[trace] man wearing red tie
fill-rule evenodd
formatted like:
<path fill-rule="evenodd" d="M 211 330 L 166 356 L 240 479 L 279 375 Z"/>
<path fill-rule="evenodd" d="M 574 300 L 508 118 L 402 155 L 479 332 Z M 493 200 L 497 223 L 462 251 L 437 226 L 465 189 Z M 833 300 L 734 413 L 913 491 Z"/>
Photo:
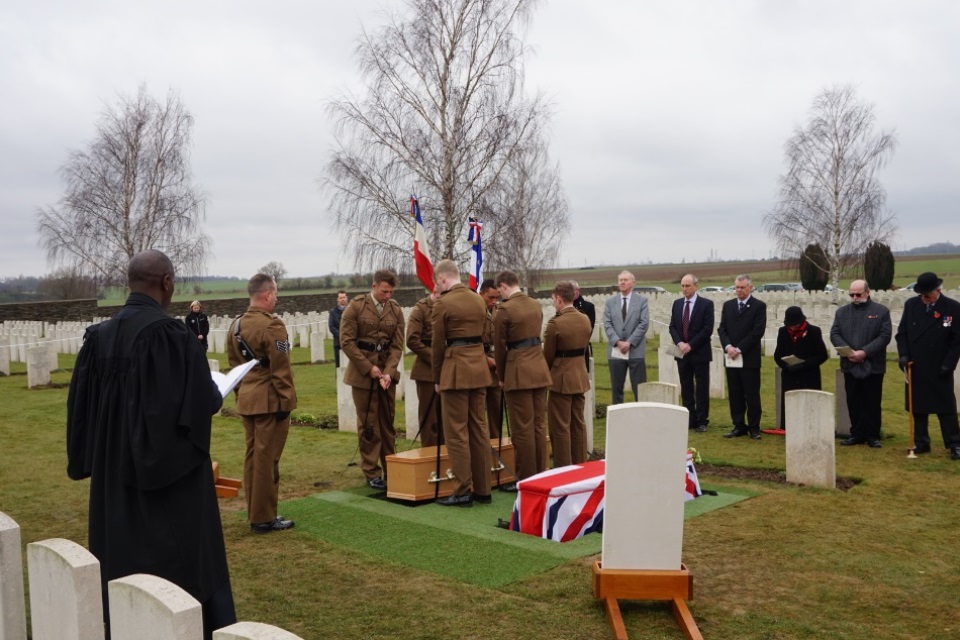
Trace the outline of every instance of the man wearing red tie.
<path fill-rule="evenodd" d="M 699 287 L 697 278 L 690 273 L 681 278 L 682 297 L 673 303 L 669 330 L 671 337 L 683 356 L 676 358 L 681 388 L 682 405 L 689 411 L 689 428 L 701 432 L 706 432 L 709 421 L 709 408 L 710 366 L 712 355 L 710 340 L 714 325 L 714 305 L 712 300 L 700 297 L 697 293 Z"/>

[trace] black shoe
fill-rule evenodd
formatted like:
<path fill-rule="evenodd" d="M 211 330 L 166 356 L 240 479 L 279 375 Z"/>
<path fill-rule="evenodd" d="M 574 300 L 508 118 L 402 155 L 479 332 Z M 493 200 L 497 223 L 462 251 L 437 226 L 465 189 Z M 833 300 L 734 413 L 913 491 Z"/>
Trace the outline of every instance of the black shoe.
<path fill-rule="evenodd" d="M 855 437 L 850 437 L 840 442 L 841 446 L 852 446 L 856 445 L 865 444 L 867 441 L 861 438 Z"/>
<path fill-rule="evenodd" d="M 278 517 L 271 522 L 263 523 L 251 523 L 250 527 L 252 532 L 261 534 L 293 528 L 295 525 L 294 521 L 288 520 L 281 517 Z"/>
<path fill-rule="evenodd" d="M 515 493 L 518 491 L 517 482 L 506 484 L 499 487 L 500 491 L 507 492 Z"/>
<path fill-rule="evenodd" d="M 451 495 L 447 497 L 436 500 L 436 503 L 442 506 L 459 506 L 468 507 L 472 506 L 473 500 L 472 493 L 468 492 L 459 496 L 455 495 Z"/>
<path fill-rule="evenodd" d="M 708 429 L 706 424 L 701 424 L 697 426 L 696 425 L 695 431 L 698 432 L 702 433 L 707 432 Z"/>
<path fill-rule="evenodd" d="M 879 439 L 871 439 L 867 441 L 867 445 L 871 448 L 882 448 L 882 444 Z"/>
<path fill-rule="evenodd" d="M 915 445 L 913 450 L 915 454 L 923 454 L 930 453 L 931 449 L 929 445 Z"/>
<path fill-rule="evenodd" d="M 960 447 L 954 447 L 952 448 L 951 449 L 951 460 L 956 460 L 954 461 L 960 460 Z"/>
<path fill-rule="evenodd" d="M 735 428 L 723 436 L 725 438 L 731 438 L 740 437 L 748 434 L 749 433 L 747 429 Z"/>
<path fill-rule="evenodd" d="M 473 500 L 478 503 L 483 504 L 492 504 L 492 499 L 491 495 L 485 495 L 473 494 Z"/>
<path fill-rule="evenodd" d="M 758 429 L 754 429 L 756 430 L 751 430 L 749 433 L 750 438 L 754 440 L 759 440 L 761 439 L 760 430 Z"/>
<path fill-rule="evenodd" d="M 386 489 L 386 484 L 381 477 L 377 477 L 371 479 L 367 481 L 368 486 L 373 489 L 382 491 Z"/>

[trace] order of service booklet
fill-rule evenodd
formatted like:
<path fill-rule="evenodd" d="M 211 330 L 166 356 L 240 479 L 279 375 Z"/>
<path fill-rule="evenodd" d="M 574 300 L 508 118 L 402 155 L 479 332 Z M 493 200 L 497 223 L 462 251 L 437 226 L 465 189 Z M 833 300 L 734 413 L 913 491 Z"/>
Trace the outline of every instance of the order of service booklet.
<path fill-rule="evenodd" d="M 227 374 L 211 371 L 211 377 L 217 386 L 223 398 L 238 385 L 240 381 L 252 368 L 258 364 L 258 360 L 254 359 L 233 368 Z"/>

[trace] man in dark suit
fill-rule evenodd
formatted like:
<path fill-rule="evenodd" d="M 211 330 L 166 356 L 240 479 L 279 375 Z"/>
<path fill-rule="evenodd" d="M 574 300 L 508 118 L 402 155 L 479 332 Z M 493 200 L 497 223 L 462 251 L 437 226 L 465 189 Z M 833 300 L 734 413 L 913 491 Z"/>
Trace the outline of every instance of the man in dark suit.
<path fill-rule="evenodd" d="M 718 333 L 725 356 L 730 412 L 734 428 L 723 437 L 732 438 L 749 434 L 752 439 L 760 440 L 760 421 L 762 412 L 760 398 L 761 341 L 766 328 L 766 304 L 751 295 L 753 288 L 750 276 L 743 274 L 735 278 L 735 299 L 729 300 L 723 304 Z"/>
<path fill-rule="evenodd" d="M 578 282 L 574 280 L 569 281 L 574 288 L 575 299 L 574 297 L 573 305 L 577 310 L 586 315 L 589 320 L 591 332 L 591 337 L 595 326 L 596 316 L 595 305 L 583 298 Z M 588 373 L 590 369 L 590 361 L 592 357 L 592 345 L 588 343 L 585 351 L 584 358 Z"/>
<path fill-rule="evenodd" d="M 676 359 L 681 386 L 681 394 L 684 406 L 689 412 L 689 428 L 701 432 L 706 432 L 709 421 L 709 409 L 710 365 L 712 354 L 710 339 L 714 326 L 714 305 L 712 300 L 698 296 L 698 280 L 693 274 L 687 274 L 681 280 L 682 297 L 673 302 L 669 331 L 671 337 L 683 355 Z"/>
<path fill-rule="evenodd" d="M 638 384 L 646 382 L 645 356 L 646 346 L 646 333 L 649 326 L 649 310 L 647 298 L 633 291 L 635 277 L 628 271 L 622 271 L 618 277 L 618 294 L 610 298 L 605 304 L 603 320 L 605 334 L 609 344 L 608 351 L 608 364 L 610 371 L 612 394 L 612 404 L 619 404 L 624 402 L 624 386 L 628 369 L 634 397 L 636 401 Z"/>
<path fill-rule="evenodd" d="M 942 279 L 928 271 L 918 277 L 914 291 L 920 295 L 906 301 L 896 336 L 900 369 L 911 366 L 912 390 L 912 408 L 915 428 L 914 451 L 918 454 L 931 452 L 931 442 L 928 430 L 929 413 L 937 414 L 945 447 L 950 451 L 952 460 L 960 460 L 960 427 L 958 423 L 956 397 L 954 389 L 954 372 L 960 359 L 960 303 L 941 295 Z"/>

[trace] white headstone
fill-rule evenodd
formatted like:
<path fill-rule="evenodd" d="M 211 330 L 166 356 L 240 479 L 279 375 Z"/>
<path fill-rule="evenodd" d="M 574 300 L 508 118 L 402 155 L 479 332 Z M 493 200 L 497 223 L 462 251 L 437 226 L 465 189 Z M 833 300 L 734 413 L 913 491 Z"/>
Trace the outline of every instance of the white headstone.
<path fill-rule="evenodd" d="M 796 390 L 787 392 L 785 396 L 785 411 L 789 426 L 786 432 L 786 465 L 787 481 L 791 483 L 828 488 L 836 488 L 834 401 L 833 395 L 827 392 L 811 390 Z"/>
<path fill-rule="evenodd" d="M 602 549 L 602 564 L 604 569 L 656 570 L 679 570 L 681 566 L 688 425 L 688 411 L 683 407 L 651 403 L 628 403 L 608 407 L 607 424 L 604 526 Z"/>
<path fill-rule="evenodd" d="M 208 364 L 211 372 L 220 372 L 220 364 L 218 359 L 208 359 Z"/>
<path fill-rule="evenodd" d="M 20 527 L 14 520 L 0 511 L 0 640 L 27 640 L 26 627 L 24 588 Z"/>
<path fill-rule="evenodd" d="M 134 574 L 108 582 L 108 595 L 110 610 L 111 640 L 202 640 L 203 632 L 201 605 L 179 586 L 156 576 L 144 574 Z"/>
<path fill-rule="evenodd" d="M 679 386 L 679 375 L 675 358 L 666 352 L 667 347 L 660 347 L 658 351 L 658 359 L 659 381 L 665 383 L 673 384 Z"/>
<path fill-rule="evenodd" d="M 663 382 L 648 382 L 638 385 L 638 402 L 651 402 L 675 405 L 680 404 L 680 388 L 678 384 L 667 383 Z"/>
<path fill-rule="evenodd" d="M 30 589 L 31 624 L 33 640 L 102 640 L 104 636 L 100 565 L 98 560 L 88 551 L 78 544 L 66 539 L 49 539 L 27 545 L 28 568 Z"/>
<path fill-rule="evenodd" d="M 725 393 L 726 375 L 724 363 L 724 354 L 722 349 L 714 348 L 712 355 L 712 359 L 710 363 L 710 398 L 725 399 L 726 397 Z"/>
<path fill-rule="evenodd" d="M 303 640 L 298 636 L 277 627 L 261 623 L 251 622 L 239 622 L 215 631 L 212 636 L 213 640 Z"/>
<path fill-rule="evenodd" d="M 405 426 L 407 439 L 411 439 L 419 432 L 419 398 L 417 392 L 417 381 L 410 379 L 410 372 L 403 372 L 401 379 L 400 386 L 404 388 L 405 392 Z"/>
<path fill-rule="evenodd" d="M 589 362 L 589 367 L 590 389 L 585 393 L 584 414 L 586 437 L 586 445 L 588 454 L 594 450 L 594 417 L 596 414 L 596 395 L 595 391 L 596 385 L 595 378 L 595 361 L 592 357 Z"/>
<path fill-rule="evenodd" d="M 357 432 L 357 421 L 356 410 L 352 395 L 352 387 L 344 383 L 344 378 L 346 369 L 344 365 L 336 370 L 337 384 L 338 420 L 338 429 L 341 431 L 346 431 Z M 344 356 L 341 361 L 348 359 Z"/>
<path fill-rule="evenodd" d="M 27 348 L 27 362 L 28 388 L 32 388 L 49 384 L 51 379 L 50 375 L 48 349 L 45 345 L 38 345 Z"/>
<path fill-rule="evenodd" d="M 11 349 L 9 336 L 3 335 L 0 338 L 0 375 L 9 376 L 10 374 Z"/>
<path fill-rule="evenodd" d="M 322 337 L 322 334 L 315 332 L 310 335 L 311 358 L 310 359 L 311 363 L 323 363 L 325 360 L 325 342 Z"/>

